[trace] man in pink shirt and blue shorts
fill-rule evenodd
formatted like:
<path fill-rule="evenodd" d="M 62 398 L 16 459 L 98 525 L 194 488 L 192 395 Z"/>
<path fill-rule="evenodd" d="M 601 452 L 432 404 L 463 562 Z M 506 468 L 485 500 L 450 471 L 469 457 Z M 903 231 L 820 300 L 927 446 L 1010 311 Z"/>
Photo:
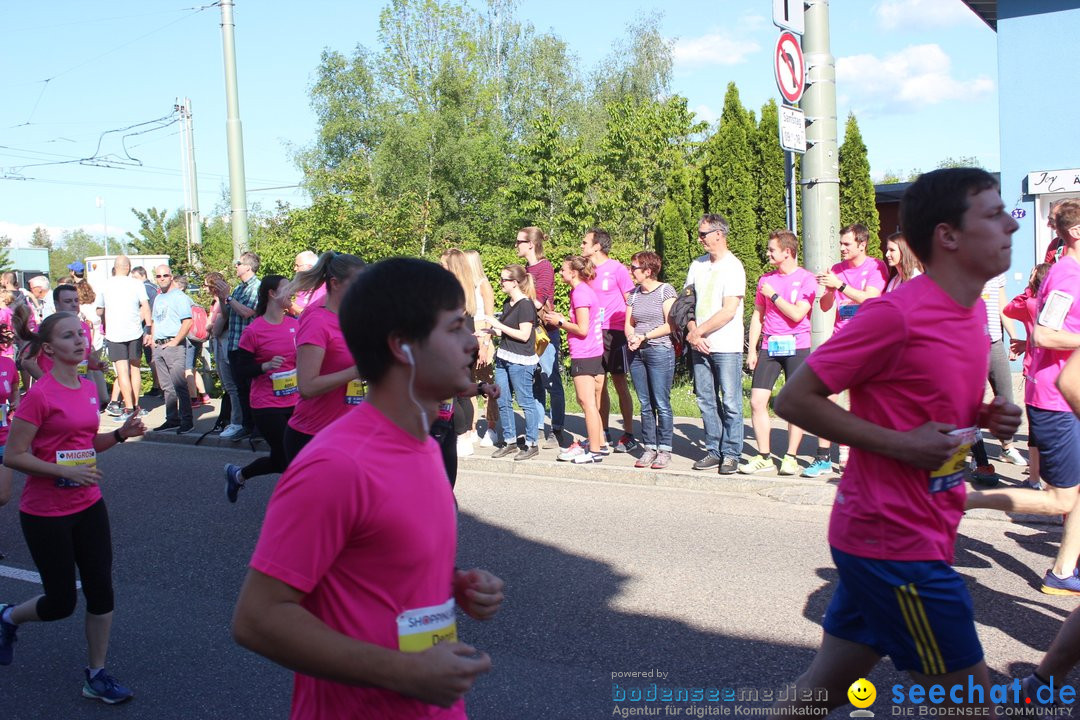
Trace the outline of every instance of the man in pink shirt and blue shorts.
<path fill-rule="evenodd" d="M 901 206 L 901 225 L 912 249 L 926 267 L 927 272 L 861 309 L 846 327 L 814 352 L 777 397 L 776 413 L 806 430 L 851 446 L 851 457 L 839 484 L 830 520 L 829 543 L 840 578 L 823 621 L 823 642 L 810 668 L 797 680 L 798 689 L 825 688 L 826 701 L 793 701 L 784 705 L 842 706 L 852 683 L 867 676 L 884 654 L 922 686 L 941 685 L 946 690 L 945 702 L 990 706 L 989 675 L 975 627 L 972 603 L 963 578 L 951 566 L 957 529 L 964 510 L 966 456 L 980 426 L 1000 437 L 1012 436 L 1020 422 L 1020 409 L 999 397 L 986 405 L 982 401 L 990 351 L 981 292 L 985 283 L 1010 267 L 1012 235 L 1018 226 L 1003 205 L 995 178 L 981 169 L 955 168 L 924 173 L 905 193 Z M 845 410 L 828 397 L 849 389 L 851 410 Z M 962 686 L 961 700 L 948 693 L 956 684 Z M 774 717 L 786 716 L 792 708 L 779 708 Z"/>
<path fill-rule="evenodd" d="M 1058 236 L 1064 240 L 1064 253 L 1052 267 L 1040 286 L 1038 295 L 1039 311 L 1032 333 L 1033 346 L 1025 391 L 1025 401 L 1029 425 L 1029 443 L 1039 450 L 1039 474 L 1048 487 L 1045 491 L 1028 488 L 995 489 L 972 493 L 968 500 L 967 508 L 990 508 L 1008 512 L 1049 515 L 1069 514 L 1054 566 L 1045 572 L 1041 592 L 1058 595 L 1080 595 L 1080 577 L 1077 573 L 1077 559 L 1080 552 L 1080 514 L 1074 511 L 1080 487 L 1080 423 L 1058 386 L 1058 379 L 1072 352 L 1080 346 L 1080 200 L 1065 200 L 1054 208 Z"/>
<path fill-rule="evenodd" d="M 502 602 L 502 581 L 485 571 L 455 569 L 457 511 L 438 445 L 428 433 L 442 400 L 470 389 L 478 341 L 466 326 L 463 290 L 454 275 L 435 264 L 418 259 L 396 258 L 373 264 L 353 280 L 342 303 L 340 321 L 345 341 L 369 387 L 364 401 L 321 430 L 292 461 L 273 493 L 234 615 L 233 632 L 238 643 L 296 672 L 291 718 L 365 717 L 392 720 L 431 718 L 460 720 L 466 717 L 463 697 L 478 676 L 492 668 L 488 655 L 458 641 L 457 608 L 477 620 L 492 618 Z"/>

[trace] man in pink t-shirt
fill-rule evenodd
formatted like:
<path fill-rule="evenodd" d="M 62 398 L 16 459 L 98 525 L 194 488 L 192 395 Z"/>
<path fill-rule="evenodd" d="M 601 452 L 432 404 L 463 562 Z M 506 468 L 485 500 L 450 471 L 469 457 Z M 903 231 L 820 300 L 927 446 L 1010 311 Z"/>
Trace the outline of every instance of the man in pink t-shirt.
<path fill-rule="evenodd" d="M 848 326 L 815 351 L 777 397 L 776 412 L 788 421 L 852 447 L 851 458 L 840 482 L 830 520 L 829 542 L 840 578 L 824 618 L 824 640 L 811 668 L 798 679 L 798 690 L 827 689 L 825 702 L 793 700 L 784 705 L 818 705 L 833 709 L 845 703 L 847 687 L 870 672 L 884 654 L 922 686 L 981 685 L 977 700 L 989 712 L 989 674 L 975 628 L 972 603 L 963 578 L 951 567 L 957 528 L 964 509 L 966 455 L 979 427 L 988 427 L 997 437 L 1010 436 L 1019 425 L 1020 409 L 1001 398 L 982 404 L 990 348 L 980 291 L 987 280 L 1009 269 L 1012 237 L 1019 226 L 1006 211 L 993 176 L 980 169 L 956 168 L 925 173 L 905 191 L 900 218 L 909 245 L 926 267 L 926 273 L 862 309 Z M 830 400 L 829 396 L 850 389 L 850 412 Z M 774 715 L 792 714 L 786 707 Z"/>
<path fill-rule="evenodd" d="M 605 371 L 610 376 L 618 397 L 624 432 L 614 446 L 614 452 L 629 452 L 639 445 L 633 436 L 633 400 L 627 380 L 629 365 L 627 342 L 624 329 L 626 304 L 630 291 L 634 289 L 634 284 L 627 268 L 620 262 L 609 257 L 613 240 L 607 232 L 598 228 L 593 228 L 586 233 L 581 243 L 581 254 L 592 262 L 596 273 L 589 285 L 595 293 L 604 311 L 602 326 L 604 346 L 602 364 Z M 605 381 L 601 395 L 600 413 L 606 439 L 609 434 L 610 400 Z"/>
<path fill-rule="evenodd" d="M 1025 401 L 1029 425 L 1029 443 L 1039 450 L 1039 473 L 1047 486 L 1047 491 L 1025 488 L 996 489 L 973 493 L 968 500 L 968 508 L 988 508 L 1017 513 L 1050 515 L 1069 514 L 1054 566 L 1045 573 L 1041 591 L 1048 594 L 1080 595 L 1080 578 L 1076 574 L 1080 541 L 1080 513 L 1073 511 L 1080 487 L 1080 423 L 1057 386 L 1058 378 L 1072 352 L 1080 346 L 1080 200 L 1066 200 L 1055 207 L 1058 236 L 1066 241 L 1064 254 L 1051 268 L 1039 288 L 1038 299 L 1039 310 L 1033 330 L 1031 358 L 1026 384 Z"/>
<path fill-rule="evenodd" d="M 436 265 L 419 259 L 395 258 L 371 265 L 353 281 L 342 304 L 340 319 L 346 342 L 369 386 L 365 401 L 324 429 L 297 455 L 275 489 L 235 612 L 233 632 L 238 643 L 296 671 L 291 717 L 439 718 L 465 718 L 463 697 L 478 676 L 492 668 L 489 656 L 458 640 L 456 607 L 477 620 L 490 619 L 502 602 L 502 581 L 484 570 L 456 571 L 456 508 L 437 443 L 427 434 L 442 399 L 470 389 L 477 341 L 465 324 L 464 295 L 454 275 Z"/>
<path fill-rule="evenodd" d="M 867 256 L 869 229 L 859 222 L 841 228 L 839 242 L 841 262 L 834 265 L 829 272 L 818 275 L 818 281 L 825 290 L 820 299 L 821 312 L 827 312 L 836 306 L 837 310 L 832 335 L 838 333 L 856 313 L 864 302 L 882 295 L 888 281 L 888 268 L 882 260 Z M 802 474 L 806 477 L 819 477 L 832 474 L 831 443 L 820 438 L 815 460 Z M 838 459 L 841 471 L 847 460 L 847 446 L 841 446 Z M 838 396 L 832 400 L 847 403 Z"/>
<path fill-rule="evenodd" d="M 755 474 L 774 470 L 770 455 L 770 439 L 771 425 L 768 408 L 773 388 L 782 370 L 786 382 L 810 355 L 811 339 L 810 314 L 817 290 L 817 282 L 814 275 L 798 265 L 798 237 L 788 230 L 770 232 L 767 248 L 768 261 L 775 269 L 759 277 L 750 326 L 747 366 L 753 373 L 751 396 L 751 419 L 759 454 L 738 467 L 741 474 Z M 794 425 L 789 425 L 787 451 L 781 460 L 779 475 L 794 475 L 800 472 L 796 456 L 804 432 Z"/>

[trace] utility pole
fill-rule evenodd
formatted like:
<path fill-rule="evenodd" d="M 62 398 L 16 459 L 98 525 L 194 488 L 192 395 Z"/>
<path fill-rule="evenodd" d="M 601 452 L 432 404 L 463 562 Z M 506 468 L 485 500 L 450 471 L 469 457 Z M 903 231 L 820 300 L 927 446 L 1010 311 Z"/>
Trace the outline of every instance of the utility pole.
<path fill-rule="evenodd" d="M 102 210 L 103 216 L 103 243 L 104 253 L 107 257 L 109 254 L 109 244 L 107 228 L 107 215 L 104 197 L 98 196 L 95 202 L 96 206 Z"/>
<path fill-rule="evenodd" d="M 234 261 L 238 261 L 242 253 L 247 250 L 248 236 L 247 211 L 242 132 L 242 127 L 239 115 L 233 12 L 234 0 L 220 0 L 225 72 L 227 115 L 226 123 L 231 203 L 231 221 Z"/>
<path fill-rule="evenodd" d="M 193 122 L 190 98 L 185 98 L 182 104 L 176 105 L 181 117 L 181 147 L 185 170 L 184 184 L 185 194 L 185 225 L 187 236 L 187 259 L 189 265 L 193 265 L 197 259 L 193 254 L 193 249 L 201 245 L 201 220 L 198 196 L 196 166 L 193 137 Z"/>
<path fill-rule="evenodd" d="M 834 59 L 830 52 L 828 0 L 806 0 L 803 48 L 807 71 L 807 87 L 801 103 L 806 115 L 807 150 L 802 163 L 802 209 L 805 267 L 815 274 L 825 273 L 838 259 L 839 193 L 835 73 Z M 823 314 L 819 308 L 811 316 L 811 345 L 816 348 L 831 336 L 835 310 Z"/>

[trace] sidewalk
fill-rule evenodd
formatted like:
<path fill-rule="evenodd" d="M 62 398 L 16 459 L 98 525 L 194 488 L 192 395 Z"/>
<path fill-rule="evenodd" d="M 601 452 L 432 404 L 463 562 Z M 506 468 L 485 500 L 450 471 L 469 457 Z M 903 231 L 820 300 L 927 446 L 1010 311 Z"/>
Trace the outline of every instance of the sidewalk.
<path fill-rule="evenodd" d="M 464 472 L 484 472 L 524 480 L 534 477 L 557 478 L 580 481 L 681 488 L 722 493 L 755 494 L 792 504 L 832 506 L 839 475 L 817 479 L 778 475 L 777 467 L 770 473 L 722 476 L 715 471 L 693 471 L 692 464 L 704 454 L 702 425 L 699 418 L 676 417 L 671 466 L 663 470 L 633 468 L 640 449 L 628 454 L 612 454 L 598 464 L 578 465 L 555 460 L 560 450 L 541 450 L 538 458 L 516 463 L 511 457 L 495 460 L 489 458 L 494 449 L 474 445 L 474 454 L 459 459 L 459 469 Z M 174 431 L 154 432 L 152 428 L 164 422 L 163 400 L 159 396 L 140 400 L 148 414 L 143 418 L 148 430 L 144 442 L 193 445 L 266 453 L 269 449 L 262 440 L 233 442 L 209 433 L 217 421 L 220 399 L 194 411 L 195 431 L 178 437 Z M 995 439 L 986 439 L 988 454 L 1005 486 L 1019 485 L 1027 480 L 1022 468 L 1000 461 L 1000 445 Z M 1053 525 L 1061 523 L 1058 517 L 1006 515 L 995 511 L 978 510 L 967 513 L 972 518 L 1019 521 Z M 770 446 L 775 450 L 787 449 L 786 423 L 774 418 Z M 808 465 L 816 448 L 816 438 L 806 437 L 799 448 L 800 471 Z M 567 429 L 576 437 L 583 437 L 585 430 L 583 416 L 567 415 Z M 748 420 L 745 425 L 743 460 L 757 451 Z M 1018 446 L 1026 456 L 1026 426 L 1021 426 L 1017 440 Z M 102 415 L 102 431 L 120 427 L 109 415 Z M 522 419 L 519 414 L 516 418 L 520 428 Z M 635 422 L 636 437 L 641 438 Z"/>

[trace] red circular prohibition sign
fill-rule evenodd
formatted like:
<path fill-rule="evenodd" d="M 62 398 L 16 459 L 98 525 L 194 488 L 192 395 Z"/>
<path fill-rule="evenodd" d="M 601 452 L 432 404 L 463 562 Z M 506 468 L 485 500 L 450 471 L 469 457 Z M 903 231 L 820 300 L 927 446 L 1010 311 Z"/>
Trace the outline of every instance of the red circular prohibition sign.
<path fill-rule="evenodd" d="M 789 32 L 782 32 L 778 39 L 774 55 L 774 70 L 778 88 L 784 100 L 791 104 L 799 103 L 805 89 L 805 65 L 800 42 L 794 34 Z"/>

